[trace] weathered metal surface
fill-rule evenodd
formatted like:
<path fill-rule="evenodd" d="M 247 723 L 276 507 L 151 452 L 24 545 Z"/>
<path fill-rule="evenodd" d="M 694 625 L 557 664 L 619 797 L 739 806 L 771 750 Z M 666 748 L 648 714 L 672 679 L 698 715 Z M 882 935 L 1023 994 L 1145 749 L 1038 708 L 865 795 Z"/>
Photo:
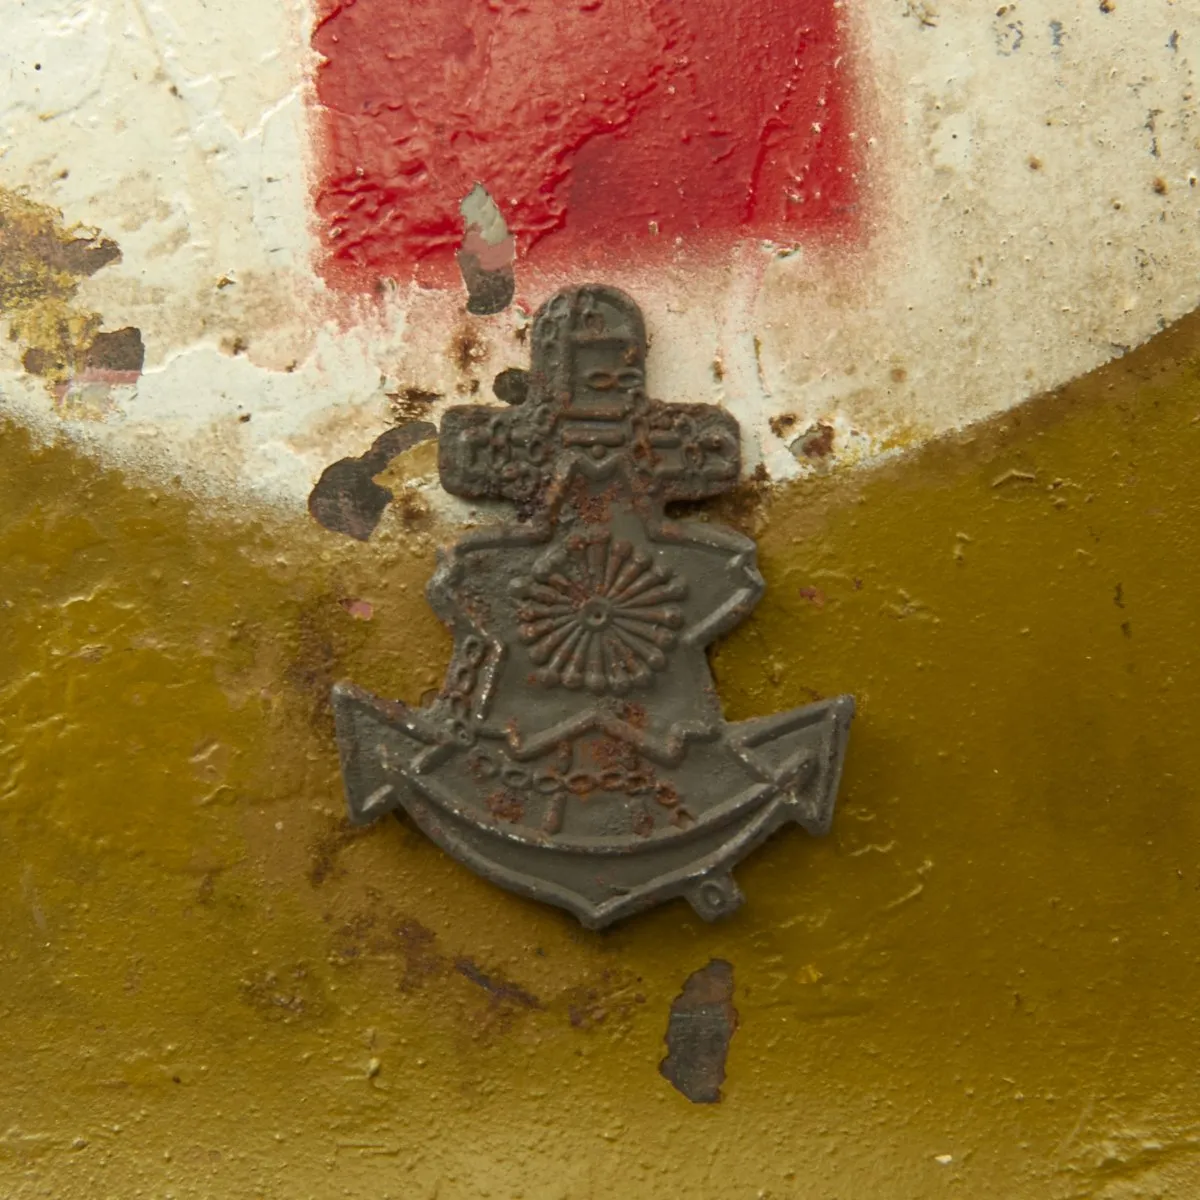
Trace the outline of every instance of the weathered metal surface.
<path fill-rule="evenodd" d="M 532 366 L 524 401 L 510 408 L 461 406 L 445 413 L 438 447 L 442 485 L 458 495 L 511 501 L 523 520 L 467 535 L 445 554 L 428 589 L 430 603 L 455 636 L 455 651 L 440 695 L 423 710 L 381 701 L 351 684 L 337 685 L 333 695 L 350 819 L 360 824 L 402 807 L 447 852 L 502 886 L 566 908 L 593 929 L 670 898 L 683 895 L 706 920 L 725 916 L 743 902 L 729 869 L 786 821 L 822 835 L 830 826 L 853 703 L 846 695 L 755 720 L 724 722 L 704 649 L 747 615 L 764 590 L 751 539 L 716 524 L 670 520 L 663 506 L 727 492 L 739 478 L 738 423 L 714 405 L 657 403 L 645 391 L 646 336 L 641 313 L 630 298 L 613 288 L 591 285 L 562 291 L 542 306 L 533 324 Z"/>
<path fill-rule="evenodd" d="M 680 994 L 672 1003 L 665 1041 L 669 1052 L 660 1064 L 660 1074 L 693 1103 L 716 1103 L 720 1101 L 730 1041 L 738 1026 L 738 1013 L 733 1005 L 734 975 L 732 964 L 723 959 L 714 959 L 688 977 Z"/>

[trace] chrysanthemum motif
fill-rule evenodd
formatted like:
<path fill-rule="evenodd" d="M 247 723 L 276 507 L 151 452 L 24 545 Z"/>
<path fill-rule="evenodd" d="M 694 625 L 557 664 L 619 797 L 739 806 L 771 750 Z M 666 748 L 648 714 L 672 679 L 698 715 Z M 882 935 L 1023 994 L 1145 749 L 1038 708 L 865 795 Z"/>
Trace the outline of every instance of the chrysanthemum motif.
<path fill-rule="evenodd" d="M 513 591 L 522 601 L 517 611 L 520 637 L 539 669 L 537 677 L 543 684 L 621 693 L 647 682 L 667 665 L 666 652 L 674 646 L 685 617 L 675 602 L 686 597 L 687 585 L 673 570 L 656 565 L 650 556 L 625 541 L 605 537 L 594 540 L 573 539 L 536 569 L 533 576 L 513 580 Z"/>

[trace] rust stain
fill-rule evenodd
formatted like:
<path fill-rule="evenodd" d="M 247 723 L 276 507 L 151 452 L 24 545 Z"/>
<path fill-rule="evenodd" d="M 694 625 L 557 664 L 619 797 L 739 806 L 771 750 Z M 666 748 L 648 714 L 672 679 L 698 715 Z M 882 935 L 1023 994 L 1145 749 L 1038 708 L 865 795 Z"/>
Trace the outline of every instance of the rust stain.
<path fill-rule="evenodd" d="M 813 460 L 825 459 L 832 451 L 835 431 L 832 425 L 825 422 L 816 422 L 792 444 L 791 449 L 794 454 Z"/>
<path fill-rule="evenodd" d="M 638 1007 L 645 1004 L 646 998 L 639 986 L 643 982 L 641 976 L 624 975 L 605 967 L 596 983 L 577 985 L 566 992 L 564 998 L 569 1022 L 572 1028 L 583 1030 L 599 1027 L 609 1022 L 627 1024 Z"/>
<path fill-rule="evenodd" d="M 732 964 L 722 959 L 712 959 L 707 965 L 695 971 L 688 977 L 680 994 L 672 1004 L 665 1040 L 669 1052 L 660 1064 L 660 1073 L 682 1094 L 694 1103 L 718 1103 L 721 1098 L 721 1086 L 726 1077 L 725 1066 L 730 1042 L 738 1026 L 738 1014 L 732 1003 L 734 980 Z"/>
<path fill-rule="evenodd" d="M 493 999 L 493 1006 L 507 1005 L 532 1010 L 544 1010 L 545 1006 L 539 998 L 517 984 L 505 978 L 497 972 L 486 972 L 470 958 L 465 956 L 455 959 L 454 968 L 458 973 L 490 994 Z"/>
<path fill-rule="evenodd" d="M 432 980 L 446 975 L 447 959 L 438 951 L 436 934 L 419 921 L 408 916 L 372 909 L 360 913 L 340 926 L 335 932 L 333 960 L 338 965 L 347 966 L 366 959 L 397 959 L 400 964 L 399 991 L 406 994 L 416 991 Z"/>
<path fill-rule="evenodd" d="M 486 966 L 470 955 L 447 953 L 440 945 L 437 933 L 411 915 L 389 911 L 380 893 L 367 889 L 374 905 L 335 928 L 330 962 L 347 969 L 371 964 L 393 965 L 396 990 L 403 995 L 414 995 L 428 988 L 440 1004 L 446 1000 L 447 989 L 439 984 L 457 975 L 487 995 L 486 1016 L 481 1022 L 477 1002 L 471 1001 L 472 1027 L 479 1037 L 507 1031 L 518 1014 L 546 1011 L 546 1006 L 539 997 L 495 968 Z M 331 922 L 334 914 L 327 914 L 326 920 Z"/>
<path fill-rule="evenodd" d="M 524 814 L 524 806 L 518 796 L 510 790 L 501 788 L 494 791 L 485 798 L 488 809 L 494 818 L 512 823 L 520 822 Z"/>
<path fill-rule="evenodd" d="M 311 861 L 307 876 L 310 883 L 315 889 L 336 873 L 341 874 L 338 863 L 341 850 L 370 832 L 370 828 L 354 826 L 346 818 L 339 820 L 333 828 L 319 837 L 312 847 L 311 854 Z"/>
<path fill-rule="evenodd" d="M 782 440 L 796 424 L 798 419 L 795 414 L 785 413 L 769 419 L 769 426 L 773 434 Z"/>
<path fill-rule="evenodd" d="M 488 348 L 469 325 L 459 329 L 452 338 L 449 349 L 449 358 L 464 375 L 471 373 L 477 365 L 487 357 Z"/>

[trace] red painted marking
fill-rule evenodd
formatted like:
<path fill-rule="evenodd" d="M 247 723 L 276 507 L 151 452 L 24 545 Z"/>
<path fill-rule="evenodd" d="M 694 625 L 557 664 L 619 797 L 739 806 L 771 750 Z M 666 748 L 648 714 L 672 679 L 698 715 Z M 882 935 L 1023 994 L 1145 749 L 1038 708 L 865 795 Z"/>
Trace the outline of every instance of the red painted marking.
<path fill-rule="evenodd" d="M 856 186 L 847 68 L 836 0 L 325 0 L 313 44 L 323 57 L 315 88 L 324 113 L 320 175 L 315 194 L 330 283 L 355 289 L 370 287 L 380 275 L 437 282 L 456 278 L 454 254 L 464 232 L 458 205 L 477 180 L 489 189 L 517 239 L 519 261 L 571 266 L 650 259 L 674 250 L 677 236 L 689 247 L 720 248 L 750 236 L 790 243 L 854 231 Z"/>

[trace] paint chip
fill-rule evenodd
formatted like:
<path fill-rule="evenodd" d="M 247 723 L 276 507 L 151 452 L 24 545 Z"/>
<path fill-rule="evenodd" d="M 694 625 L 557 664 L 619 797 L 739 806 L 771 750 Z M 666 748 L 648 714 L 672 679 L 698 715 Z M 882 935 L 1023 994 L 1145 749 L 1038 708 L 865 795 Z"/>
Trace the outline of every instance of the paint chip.
<path fill-rule="evenodd" d="M 359 620 L 368 621 L 373 618 L 373 605 L 368 601 L 359 598 L 347 597 L 339 601 L 342 608 L 351 616 Z"/>
<path fill-rule="evenodd" d="M 416 445 L 437 436 L 437 429 L 429 422 L 411 422 L 403 426 L 390 429 L 376 439 L 368 451 L 360 457 L 339 460 L 325 469 L 309 496 L 308 507 L 311 516 L 326 529 L 366 542 L 377 526 L 388 503 L 394 498 L 391 490 L 375 482 L 374 477 L 382 472 L 394 458 Z"/>
<path fill-rule="evenodd" d="M 789 445 L 789 450 L 798 459 L 805 458 L 811 461 L 819 461 L 828 457 L 832 451 L 835 433 L 834 427 L 826 422 L 818 421 L 807 429 L 803 434 Z"/>
<path fill-rule="evenodd" d="M 732 1003 L 734 980 L 732 964 L 722 959 L 714 959 L 688 977 L 680 994 L 672 1004 L 665 1040 L 669 1052 L 660 1064 L 660 1073 L 682 1094 L 695 1104 L 720 1102 L 729 1045 L 738 1024 L 738 1013 Z"/>
<path fill-rule="evenodd" d="M 475 315 L 492 315 L 503 311 L 512 301 L 515 291 L 515 277 L 513 267 L 515 256 L 515 242 L 496 203 L 483 185 L 477 182 L 459 206 L 466 225 L 464 239 L 456 257 L 468 294 L 467 311 Z"/>

